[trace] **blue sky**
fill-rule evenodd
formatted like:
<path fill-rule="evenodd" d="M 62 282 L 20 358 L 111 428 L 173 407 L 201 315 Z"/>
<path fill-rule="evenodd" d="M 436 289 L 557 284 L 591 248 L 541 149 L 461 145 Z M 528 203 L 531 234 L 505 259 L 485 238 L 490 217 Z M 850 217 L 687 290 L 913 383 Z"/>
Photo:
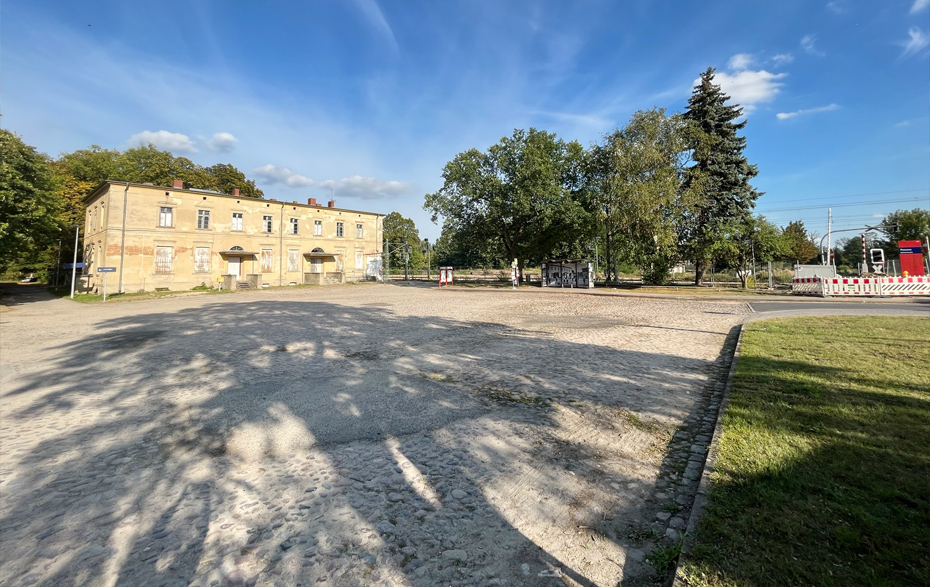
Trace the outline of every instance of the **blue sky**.
<path fill-rule="evenodd" d="M 780 226 L 798 218 L 823 235 L 827 206 L 834 206 L 835 229 L 877 223 L 881 215 L 899 208 L 930 207 L 930 0 L 636 1 L 417 1 L 357 0 L 305 2 L 108 1 L 64 2 L 34 0 L 1 6 L 2 124 L 50 156 L 95 144 L 120 149 L 146 140 L 205 165 L 228 161 L 255 178 L 270 198 L 302 201 L 334 195 L 338 206 L 386 213 L 395 210 L 415 219 L 423 237 L 437 238 L 440 230 L 422 209 L 423 195 L 440 188 L 443 164 L 472 146 L 483 150 L 514 130 L 533 126 L 588 145 L 628 121 L 633 111 L 655 107 L 683 111 L 695 79 L 708 65 L 718 68 L 718 81 L 747 111 L 748 158 L 761 170 L 753 185 L 765 193 L 757 208 Z"/>

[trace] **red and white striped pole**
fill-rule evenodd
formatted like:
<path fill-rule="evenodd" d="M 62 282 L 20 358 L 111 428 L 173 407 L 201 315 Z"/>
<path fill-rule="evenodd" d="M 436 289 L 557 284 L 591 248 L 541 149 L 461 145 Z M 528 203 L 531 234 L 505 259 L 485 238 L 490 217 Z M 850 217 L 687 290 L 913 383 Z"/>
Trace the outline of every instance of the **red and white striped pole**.
<path fill-rule="evenodd" d="M 867 273 L 868 271 L 866 244 L 866 233 L 861 233 L 862 247 L 862 252 L 863 266 L 862 273 Z"/>

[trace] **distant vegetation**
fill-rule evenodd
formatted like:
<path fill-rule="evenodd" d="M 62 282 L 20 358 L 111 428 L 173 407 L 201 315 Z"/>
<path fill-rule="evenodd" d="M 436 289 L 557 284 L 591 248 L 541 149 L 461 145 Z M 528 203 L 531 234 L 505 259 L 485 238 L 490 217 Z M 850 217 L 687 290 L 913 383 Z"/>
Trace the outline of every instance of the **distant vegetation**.
<path fill-rule="evenodd" d="M 171 186 L 174 180 L 182 180 L 187 187 L 230 193 L 237 187 L 243 197 L 263 198 L 263 192 L 238 169 L 229 164 L 218 164 L 208 167 L 198 165 L 184 157 L 177 157 L 152 145 L 140 146 L 123 151 L 104 149 L 96 145 L 61 155 L 56 159 L 52 159 L 28 145 L 17 135 L 6 130 L 0 130 L 0 274 L 8 279 L 31 273 L 45 278 L 50 267 L 56 266 L 60 240 L 63 258 L 70 259 L 73 253 L 73 225 L 78 224 L 83 228 L 85 209 L 83 199 L 97 185 L 106 179 Z"/>

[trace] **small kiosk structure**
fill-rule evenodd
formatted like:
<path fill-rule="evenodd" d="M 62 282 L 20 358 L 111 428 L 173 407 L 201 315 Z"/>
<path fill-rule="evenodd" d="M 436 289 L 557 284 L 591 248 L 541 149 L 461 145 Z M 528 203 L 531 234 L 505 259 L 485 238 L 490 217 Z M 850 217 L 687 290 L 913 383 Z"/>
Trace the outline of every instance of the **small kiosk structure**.
<path fill-rule="evenodd" d="M 594 288 L 593 265 L 589 260 L 563 260 L 552 259 L 543 261 L 541 265 L 541 287 L 578 288 Z"/>

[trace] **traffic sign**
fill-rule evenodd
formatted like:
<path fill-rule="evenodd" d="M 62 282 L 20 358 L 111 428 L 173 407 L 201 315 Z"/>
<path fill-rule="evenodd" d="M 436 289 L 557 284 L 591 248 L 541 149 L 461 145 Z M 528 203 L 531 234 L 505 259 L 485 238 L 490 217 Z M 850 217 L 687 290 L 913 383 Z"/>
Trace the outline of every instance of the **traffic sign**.
<path fill-rule="evenodd" d="M 85 268 L 85 263 L 81 262 L 79 263 L 65 263 L 64 266 L 65 269 L 81 268 Z"/>
<path fill-rule="evenodd" d="M 98 273 L 107 273 L 116 272 L 117 268 L 115 267 L 98 267 L 97 272 Z"/>

